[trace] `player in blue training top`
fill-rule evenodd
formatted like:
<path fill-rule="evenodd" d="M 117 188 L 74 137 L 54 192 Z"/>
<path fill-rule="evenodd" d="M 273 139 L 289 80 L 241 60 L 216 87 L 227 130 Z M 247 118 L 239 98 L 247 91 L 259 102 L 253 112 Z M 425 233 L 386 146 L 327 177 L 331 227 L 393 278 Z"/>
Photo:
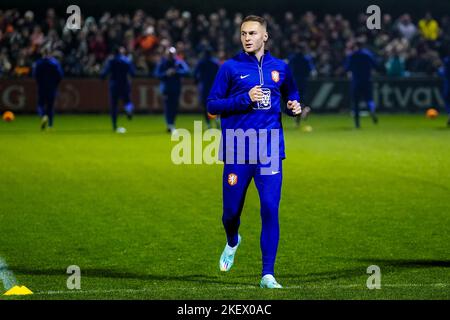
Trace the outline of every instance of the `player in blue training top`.
<path fill-rule="evenodd" d="M 262 278 L 259 285 L 264 288 L 282 288 L 274 277 L 274 267 L 279 238 L 279 225 L 278 216 L 282 179 L 282 161 L 285 157 L 283 131 L 281 122 L 282 110 L 293 116 L 299 115 L 301 111 L 296 84 L 286 63 L 271 56 L 265 49 L 265 43 L 268 39 L 267 24 L 264 18 L 256 16 L 249 16 L 243 19 L 240 29 L 243 51 L 222 65 L 215 80 L 207 102 L 208 112 L 221 116 L 222 138 L 220 157 L 224 160 L 223 183 L 223 213 L 222 220 L 227 238 L 227 243 L 219 261 L 220 271 L 229 271 L 233 264 L 236 251 L 241 242 L 241 237 L 238 232 L 241 214 L 247 189 L 253 178 L 260 197 L 262 228 L 260 242 L 262 254 Z M 288 100 L 286 107 L 282 107 L 281 99 Z M 270 167 L 265 155 L 270 156 Z M 236 140 L 240 141 L 235 145 Z"/>
<path fill-rule="evenodd" d="M 103 80 L 110 74 L 109 83 L 110 111 L 112 120 L 112 126 L 114 131 L 118 133 L 125 133 L 126 129 L 122 127 L 117 127 L 118 104 L 120 99 L 126 105 L 124 106 L 128 119 L 131 120 L 134 108 L 130 98 L 131 90 L 131 86 L 129 76 L 135 76 L 135 71 L 133 63 L 125 55 L 126 51 L 124 47 L 114 47 L 113 52 L 114 56 L 107 61 L 100 75 Z"/>
<path fill-rule="evenodd" d="M 202 106 L 205 110 L 205 118 L 208 128 L 211 128 L 210 117 L 207 111 L 207 99 L 211 89 L 213 83 L 219 68 L 218 60 L 212 57 L 211 48 L 207 48 L 204 50 L 203 57 L 199 61 L 194 71 L 194 77 L 199 89 L 200 99 Z M 219 118 L 215 117 L 216 127 L 219 127 Z"/>
<path fill-rule="evenodd" d="M 302 94 L 300 103 L 304 105 L 307 89 L 307 84 L 310 77 L 315 71 L 315 66 L 312 58 L 307 52 L 307 48 L 305 43 L 300 43 L 297 47 L 295 53 L 290 56 L 288 64 L 292 72 L 294 78 L 299 90 Z M 296 126 L 299 127 L 301 119 L 305 119 L 310 111 L 310 107 L 305 107 L 302 111 L 302 115 L 295 118 Z"/>
<path fill-rule="evenodd" d="M 188 75 L 190 71 L 189 68 L 185 62 L 176 56 L 177 53 L 175 47 L 171 47 L 166 50 L 165 55 L 157 65 L 155 71 L 155 76 L 161 80 L 160 89 L 164 99 L 164 108 L 167 130 L 169 132 L 173 133 L 175 129 L 175 120 L 178 109 L 181 90 L 181 77 Z"/>
<path fill-rule="evenodd" d="M 33 68 L 33 76 L 37 82 L 38 94 L 38 113 L 41 118 L 41 129 L 44 130 L 48 126 L 49 129 L 53 127 L 54 107 L 54 103 L 57 93 L 58 86 L 63 77 L 63 71 L 58 61 L 52 56 L 49 48 L 44 48 L 42 51 L 42 58 L 37 60 Z"/>
<path fill-rule="evenodd" d="M 376 107 L 373 99 L 371 78 L 372 70 L 377 68 L 377 64 L 373 53 L 369 50 L 364 48 L 364 41 L 359 39 L 355 43 L 353 52 L 349 55 L 347 57 L 345 61 L 345 69 L 347 72 L 351 72 L 351 93 L 353 108 L 353 113 L 355 125 L 356 128 L 360 128 L 360 124 L 359 103 L 362 97 L 367 104 L 373 123 L 378 123 L 378 119 L 375 113 Z"/>
<path fill-rule="evenodd" d="M 444 100 L 446 111 L 448 115 L 448 117 L 447 126 L 450 127 L 450 45 L 447 49 L 446 55 L 443 59 L 443 64 L 441 68 L 439 69 L 439 73 L 443 78 L 444 81 L 443 86 L 442 95 Z"/>

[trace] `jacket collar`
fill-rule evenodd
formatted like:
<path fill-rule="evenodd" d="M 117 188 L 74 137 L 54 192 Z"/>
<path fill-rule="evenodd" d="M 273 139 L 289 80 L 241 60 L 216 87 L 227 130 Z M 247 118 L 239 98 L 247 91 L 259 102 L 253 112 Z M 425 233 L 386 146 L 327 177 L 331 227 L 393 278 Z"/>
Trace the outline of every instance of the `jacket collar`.
<path fill-rule="evenodd" d="M 245 51 L 241 51 L 240 55 L 239 53 L 239 58 L 243 61 L 255 62 L 259 62 L 258 61 L 255 55 L 246 53 Z M 268 50 L 264 50 L 264 54 L 261 59 L 262 59 L 263 63 L 269 61 L 272 57 L 269 52 Z"/>

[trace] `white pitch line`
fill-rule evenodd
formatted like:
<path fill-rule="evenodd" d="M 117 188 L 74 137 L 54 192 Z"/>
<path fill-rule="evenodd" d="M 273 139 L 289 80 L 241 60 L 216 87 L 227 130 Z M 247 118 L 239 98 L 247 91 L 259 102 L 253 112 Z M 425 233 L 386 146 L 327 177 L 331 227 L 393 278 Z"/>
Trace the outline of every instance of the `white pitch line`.
<path fill-rule="evenodd" d="M 17 284 L 17 281 L 12 271 L 9 270 L 7 265 L 5 261 L 1 256 L 0 258 L 0 280 L 2 281 L 4 289 L 7 290 L 11 289 L 13 287 Z"/>
<path fill-rule="evenodd" d="M 120 289 L 98 290 L 74 290 L 52 291 L 38 291 L 33 294 L 39 295 L 54 295 L 77 294 L 116 293 L 131 293 L 154 292 L 180 290 L 198 290 L 201 288 L 195 287 L 174 287 L 172 288 L 154 288 L 132 289 Z M 282 289 L 279 291 L 288 290 L 296 290 L 301 289 L 305 290 L 312 289 L 345 289 L 358 288 L 368 290 L 366 286 L 359 284 L 352 284 L 348 285 L 341 285 L 319 286 L 289 286 Z M 396 288 L 423 287 L 428 287 L 445 288 L 450 286 L 450 283 L 432 283 L 428 284 L 381 284 L 381 290 L 383 287 Z M 223 290 L 261 290 L 259 287 L 255 286 L 221 287 L 217 286 L 218 289 Z"/>

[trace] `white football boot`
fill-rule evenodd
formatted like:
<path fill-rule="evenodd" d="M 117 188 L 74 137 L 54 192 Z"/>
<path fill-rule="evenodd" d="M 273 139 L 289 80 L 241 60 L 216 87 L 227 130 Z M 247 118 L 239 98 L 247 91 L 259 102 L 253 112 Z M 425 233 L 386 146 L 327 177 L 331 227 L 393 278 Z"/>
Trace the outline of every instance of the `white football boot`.
<path fill-rule="evenodd" d="M 241 237 L 242 236 L 238 235 L 238 242 L 236 246 L 234 247 L 230 247 L 227 243 L 220 258 L 219 265 L 220 271 L 226 272 L 230 270 L 234 262 L 234 259 L 236 251 L 238 247 L 241 242 Z"/>
<path fill-rule="evenodd" d="M 273 275 L 267 274 L 263 276 L 260 282 L 260 286 L 261 288 L 278 289 L 283 288 L 276 280 Z"/>

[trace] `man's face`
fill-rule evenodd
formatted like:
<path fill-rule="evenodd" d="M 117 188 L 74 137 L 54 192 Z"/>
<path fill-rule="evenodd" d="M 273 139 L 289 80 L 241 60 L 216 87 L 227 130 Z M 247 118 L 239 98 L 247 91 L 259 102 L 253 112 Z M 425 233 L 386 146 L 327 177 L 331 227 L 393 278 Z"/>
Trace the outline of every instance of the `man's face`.
<path fill-rule="evenodd" d="M 166 54 L 166 58 L 170 60 L 171 60 L 175 59 L 176 53 L 176 52 L 175 48 L 171 47 L 172 48 L 167 48 L 165 54 Z"/>
<path fill-rule="evenodd" d="M 255 53 L 259 51 L 263 47 L 265 42 L 268 38 L 267 32 L 263 25 L 258 22 L 254 21 L 247 21 L 242 24 L 241 29 L 241 40 L 243 47 L 244 51 L 248 53 Z"/>

